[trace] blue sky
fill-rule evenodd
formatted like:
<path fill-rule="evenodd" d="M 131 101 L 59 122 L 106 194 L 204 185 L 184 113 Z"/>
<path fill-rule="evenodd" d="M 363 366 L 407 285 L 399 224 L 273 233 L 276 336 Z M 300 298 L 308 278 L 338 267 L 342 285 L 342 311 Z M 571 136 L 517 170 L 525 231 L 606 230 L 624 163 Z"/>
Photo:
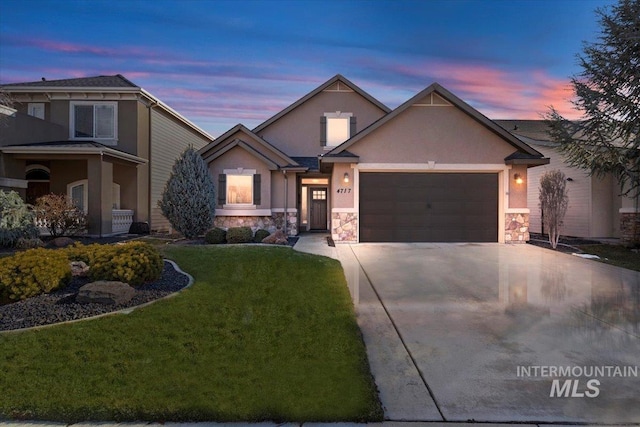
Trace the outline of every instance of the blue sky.
<path fill-rule="evenodd" d="M 615 3 L 611 0 L 421 0 L 297 1 L 121 0 L 96 1 L 0 0 L 0 83 L 7 83 L 122 73 L 216 137 L 240 121 L 251 129 L 339 72 L 392 109 L 436 80 L 491 118 L 537 118 L 551 104 L 571 118 L 569 77 L 579 72 L 576 56 L 582 49 L 582 43 L 595 41 L 600 31 L 594 9 Z"/>

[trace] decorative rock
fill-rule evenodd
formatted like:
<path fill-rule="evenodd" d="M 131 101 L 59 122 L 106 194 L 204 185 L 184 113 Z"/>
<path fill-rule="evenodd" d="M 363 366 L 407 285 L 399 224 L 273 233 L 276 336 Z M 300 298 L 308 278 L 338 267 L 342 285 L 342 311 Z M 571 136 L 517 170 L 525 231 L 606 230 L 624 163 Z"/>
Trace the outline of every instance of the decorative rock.
<path fill-rule="evenodd" d="M 76 302 L 83 304 L 94 303 L 109 305 L 116 305 L 128 303 L 133 297 L 136 291 L 131 286 L 125 283 L 116 281 L 97 281 L 85 285 L 80 288 L 76 297 Z"/>
<path fill-rule="evenodd" d="M 73 261 L 70 263 L 72 275 L 74 277 L 85 277 L 88 275 L 89 271 L 89 266 L 85 263 L 82 261 Z"/>
<path fill-rule="evenodd" d="M 68 237 L 57 237 L 51 241 L 51 245 L 60 248 L 66 247 L 74 244 L 74 240 Z"/>
<path fill-rule="evenodd" d="M 282 230 L 276 230 L 276 231 L 262 240 L 262 243 L 271 244 L 284 245 L 288 244 L 288 239 L 287 237 Z"/>

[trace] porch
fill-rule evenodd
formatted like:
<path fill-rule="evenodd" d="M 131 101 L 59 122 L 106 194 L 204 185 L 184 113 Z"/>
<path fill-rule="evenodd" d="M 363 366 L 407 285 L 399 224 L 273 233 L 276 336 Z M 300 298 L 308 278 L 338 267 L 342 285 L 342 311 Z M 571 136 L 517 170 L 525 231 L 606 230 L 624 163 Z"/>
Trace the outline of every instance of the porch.
<path fill-rule="evenodd" d="M 111 233 L 103 233 L 102 236 L 105 237 L 128 233 L 131 225 L 134 219 L 134 210 L 128 209 L 112 209 Z M 36 228 L 38 229 L 40 236 L 49 236 L 50 232 L 48 228 L 46 220 L 40 218 L 36 218 L 35 221 Z M 81 234 L 86 235 L 88 230 L 86 230 Z"/>

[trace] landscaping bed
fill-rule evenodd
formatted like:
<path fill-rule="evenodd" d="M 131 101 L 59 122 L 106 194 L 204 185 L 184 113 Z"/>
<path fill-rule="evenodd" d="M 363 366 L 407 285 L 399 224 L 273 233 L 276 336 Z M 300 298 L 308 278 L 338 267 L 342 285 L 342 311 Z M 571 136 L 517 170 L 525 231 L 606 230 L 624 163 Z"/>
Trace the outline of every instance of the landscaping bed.
<path fill-rule="evenodd" d="M 111 316 L 32 331 L 0 334 L 0 420 L 42 420 L 72 423 L 84 421 L 151 422 L 183 421 L 256 422 L 260 421 L 293 422 L 382 421 L 383 413 L 369 368 L 365 349 L 340 264 L 332 259 L 296 252 L 287 247 L 255 246 L 169 246 L 163 249 L 165 255 L 195 277 L 194 285 L 177 296 L 136 310 L 125 316 Z"/>
<path fill-rule="evenodd" d="M 116 305 L 109 305 L 93 303 L 83 304 L 75 302 L 75 297 L 80 287 L 92 281 L 86 277 L 75 277 L 70 284 L 62 289 L 49 293 L 42 294 L 28 299 L 0 306 L 0 331 L 27 328 L 86 318 L 141 305 L 174 293 L 184 288 L 188 283 L 188 277 L 176 271 L 171 263 L 165 261 L 161 279 L 135 288 L 135 295 L 128 303 Z"/>

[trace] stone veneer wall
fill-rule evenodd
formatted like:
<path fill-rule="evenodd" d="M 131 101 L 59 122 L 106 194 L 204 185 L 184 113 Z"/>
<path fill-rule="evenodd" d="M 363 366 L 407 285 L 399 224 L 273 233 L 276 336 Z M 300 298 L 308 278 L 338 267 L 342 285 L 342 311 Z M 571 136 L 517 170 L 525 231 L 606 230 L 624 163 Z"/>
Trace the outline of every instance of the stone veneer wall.
<path fill-rule="evenodd" d="M 640 240 L 640 212 L 636 213 L 620 213 L 620 222 L 621 238 L 622 242 L 627 243 L 631 243 Z"/>
<path fill-rule="evenodd" d="M 347 213 L 341 212 L 340 213 L 332 212 L 331 223 L 331 230 L 333 242 L 357 242 L 358 218 L 358 213 L 354 212 Z"/>
<path fill-rule="evenodd" d="M 272 233 L 279 229 L 284 229 L 284 212 L 277 212 L 272 214 L 272 216 L 216 216 L 214 219 L 214 227 L 219 227 L 225 229 L 232 227 L 237 227 L 246 226 L 251 227 L 254 232 L 259 229 L 264 229 Z M 298 234 L 297 223 L 297 212 L 287 212 L 288 221 L 287 228 L 288 233 L 290 236 L 294 236 Z"/>
<path fill-rule="evenodd" d="M 525 243 L 530 239 L 529 228 L 529 213 L 505 213 L 505 243 Z"/>

